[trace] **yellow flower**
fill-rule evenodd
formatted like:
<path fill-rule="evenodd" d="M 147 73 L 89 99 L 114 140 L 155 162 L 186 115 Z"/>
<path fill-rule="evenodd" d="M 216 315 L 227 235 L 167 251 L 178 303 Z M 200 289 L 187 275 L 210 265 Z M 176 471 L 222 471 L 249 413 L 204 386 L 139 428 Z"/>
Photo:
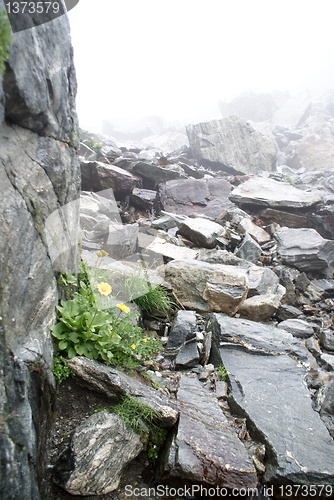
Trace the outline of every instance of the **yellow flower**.
<path fill-rule="evenodd" d="M 110 295 L 111 291 L 112 293 L 112 287 L 108 284 L 110 283 L 102 282 L 97 285 L 97 288 L 100 294 L 106 296 Z"/>
<path fill-rule="evenodd" d="M 137 346 L 135 345 L 137 344 L 132 344 L 131 347 L 134 351 L 135 350 Z"/>
<path fill-rule="evenodd" d="M 145 342 L 145 344 L 148 340 L 146 336 L 144 339 L 143 337 L 143 342 Z"/>
<path fill-rule="evenodd" d="M 100 250 L 102 251 L 96 251 L 97 256 L 100 257 L 104 257 L 109 255 L 109 253 L 104 250 Z"/>
<path fill-rule="evenodd" d="M 130 312 L 130 308 L 124 304 L 122 302 L 121 304 L 117 304 L 116 307 L 120 309 L 122 312 L 126 313 L 126 314 Z"/>

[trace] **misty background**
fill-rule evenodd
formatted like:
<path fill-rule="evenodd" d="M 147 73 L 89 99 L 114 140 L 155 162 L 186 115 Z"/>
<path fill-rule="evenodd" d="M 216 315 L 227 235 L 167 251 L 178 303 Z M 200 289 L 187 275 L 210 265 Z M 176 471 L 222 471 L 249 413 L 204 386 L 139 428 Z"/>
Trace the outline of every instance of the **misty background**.
<path fill-rule="evenodd" d="M 332 0 L 251 0 L 170 0 L 166 2 L 154 0 L 82 0 L 69 14 L 78 84 L 77 107 L 81 128 L 98 133 L 105 132 L 102 122 L 106 122 L 117 130 L 130 131 L 140 129 L 155 121 L 161 126 L 174 125 L 181 130 L 184 124 L 220 118 L 219 101 L 229 101 L 244 91 L 268 92 L 274 90 L 288 90 L 291 94 L 308 93 L 314 98 L 334 88 L 334 38 L 332 34 L 334 7 Z"/>

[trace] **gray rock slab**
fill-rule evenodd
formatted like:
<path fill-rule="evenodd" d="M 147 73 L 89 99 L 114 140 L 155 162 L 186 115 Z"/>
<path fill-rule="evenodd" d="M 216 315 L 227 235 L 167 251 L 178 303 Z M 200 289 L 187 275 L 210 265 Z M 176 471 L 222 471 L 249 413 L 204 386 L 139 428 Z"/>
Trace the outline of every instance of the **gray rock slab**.
<path fill-rule="evenodd" d="M 179 228 L 178 233 L 188 239 L 198 247 L 213 248 L 217 245 L 217 238 L 222 235 L 224 230 L 221 225 L 206 219 L 198 217 L 199 218 L 188 218 L 183 221 Z"/>
<path fill-rule="evenodd" d="M 146 404 L 158 412 L 157 420 L 160 426 L 165 427 L 170 427 L 174 425 L 178 418 L 178 412 L 173 406 L 169 399 L 158 393 L 154 389 L 143 384 L 126 374 L 97 361 L 82 357 L 77 356 L 67 361 L 68 365 L 72 370 L 88 388 L 113 399 L 122 395 L 128 395 L 135 398 L 139 398 L 142 403 Z"/>
<path fill-rule="evenodd" d="M 268 267 L 263 267 L 253 266 L 249 268 L 248 277 L 248 283 L 249 289 L 248 294 L 248 298 L 257 295 L 269 294 L 273 294 L 277 293 L 279 283 L 279 279 L 277 275 Z"/>
<path fill-rule="evenodd" d="M 305 272 L 322 271 L 327 274 L 333 274 L 334 254 L 334 241 L 325 239 L 314 229 L 310 228 L 304 228 L 296 229 L 283 227 L 277 231 L 274 235 L 278 243 L 278 254 L 283 263 Z"/>
<path fill-rule="evenodd" d="M 200 358 L 199 349 L 198 351 L 197 343 L 196 339 L 185 343 L 181 348 L 175 359 L 175 364 L 178 369 L 194 367 L 199 364 Z"/>
<path fill-rule="evenodd" d="M 285 353 L 292 354 L 302 359 L 307 359 L 307 355 L 306 350 L 302 348 L 300 341 L 296 339 L 289 333 L 272 325 L 249 320 L 242 318 L 232 318 L 224 314 L 214 314 L 209 315 L 209 330 L 213 330 L 218 341 L 223 345 L 233 345 L 237 348 L 246 350 L 250 352 L 275 355 Z"/>
<path fill-rule="evenodd" d="M 276 164 L 276 160 L 277 148 L 274 139 L 258 132 L 249 124 L 244 120 L 236 116 L 231 116 L 220 119 L 188 126 L 187 131 L 190 146 L 198 162 L 205 166 L 234 173 L 249 174 L 255 174 L 261 171 L 272 171 Z"/>
<path fill-rule="evenodd" d="M 164 210 L 170 212 L 175 212 L 178 214 L 189 215 L 195 212 L 203 214 L 213 218 L 217 218 L 224 208 L 231 208 L 233 204 L 228 197 L 231 192 L 232 187 L 230 183 L 223 179 L 216 178 L 198 179 L 184 179 L 172 180 L 159 185 L 159 200 Z"/>
<path fill-rule="evenodd" d="M 278 324 L 277 328 L 283 329 L 291 334 L 295 337 L 300 338 L 308 338 L 314 335 L 315 331 L 315 325 L 303 320 L 299 319 L 287 319 Z"/>
<path fill-rule="evenodd" d="M 299 208 L 312 206 L 322 201 L 321 197 L 310 192 L 307 192 L 297 188 L 288 183 L 277 181 L 271 178 L 259 177 L 253 177 L 235 188 L 229 196 L 230 200 L 237 204 L 251 204 L 270 207 L 280 207 Z"/>
<path fill-rule="evenodd" d="M 179 310 L 176 316 L 172 326 L 167 345 L 167 348 L 178 348 L 182 346 L 186 340 L 188 340 L 195 336 L 195 333 L 197 329 L 197 320 L 195 311 L 183 310 Z"/>
<path fill-rule="evenodd" d="M 244 217 L 240 222 L 238 226 L 239 231 L 248 233 L 256 242 L 260 244 L 260 245 L 270 241 L 271 238 L 268 232 L 263 229 L 254 223 L 249 217 Z"/>
<path fill-rule="evenodd" d="M 117 489 L 122 473 L 128 464 L 140 454 L 144 447 L 139 436 L 126 426 L 124 422 L 118 415 L 106 412 L 99 412 L 92 415 L 76 428 L 68 446 L 58 459 L 54 471 L 54 479 L 56 483 L 72 495 L 86 496 L 91 495 L 104 495 Z"/>
<path fill-rule="evenodd" d="M 140 188 L 142 184 L 142 179 L 138 176 L 119 167 L 98 161 L 83 161 L 81 164 L 81 169 L 82 189 L 85 191 L 89 191 L 98 192 L 103 190 L 112 189 L 117 196 L 121 196 L 130 195 L 134 188 Z"/>
<path fill-rule="evenodd" d="M 176 436 L 173 441 L 165 467 L 171 477 L 214 485 L 222 485 L 228 488 L 248 487 L 255 486 L 257 482 L 257 476 L 251 459 L 242 443 L 224 415 L 214 394 L 208 392 L 196 378 L 192 378 L 182 375 L 177 399 L 180 410 L 180 419 Z"/>
<path fill-rule="evenodd" d="M 304 383 L 305 370 L 287 355 L 267 356 L 256 354 L 251 354 L 236 348 L 221 348 L 222 360 L 229 374 L 232 385 L 232 391 L 230 397 L 232 407 L 246 417 L 253 432 L 266 446 L 266 468 L 264 479 L 273 482 L 290 481 L 295 484 L 334 484 L 333 468 L 334 456 L 334 443 L 319 415 L 312 409 L 311 396 Z"/>
<path fill-rule="evenodd" d="M 170 164 L 162 166 L 152 162 L 153 163 L 143 162 L 142 161 L 135 164 L 132 171 L 156 183 L 160 183 L 168 181 L 173 179 L 186 178 L 184 171 L 181 167 L 175 164 Z"/>
<path fill-rule="evenodd" d="M 261 254 L 261 248 L 259 244 L 246 232 L 239 247 L 235 250 L 235 255 L 240 258 L 246 260 L 255 264 L 257 263 Z"/>

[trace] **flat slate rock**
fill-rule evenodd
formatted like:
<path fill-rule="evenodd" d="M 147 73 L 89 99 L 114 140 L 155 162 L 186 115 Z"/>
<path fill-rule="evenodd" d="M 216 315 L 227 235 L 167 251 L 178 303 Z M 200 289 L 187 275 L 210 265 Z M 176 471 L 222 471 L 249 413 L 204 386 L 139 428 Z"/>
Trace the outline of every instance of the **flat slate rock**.
<path fill-rule="evenodd" d="M 227 420 L 218 404 L 218 401 L 214 394 L 207 391 L 198 379 L 182 375 L 180 382 L 180 386 L 177 397 L 178 405 L 180 409 L 180 419 L 177 433 L 173 440 L 165 466 L 165 470 L 171 477 L 230 488 L 253 487 L 257 485 L 257 475 L 253 465 L 252 460 L 236 433 Z"/>
<path fill-rule="evenodd" d="M 310 192 L 304 191 L 297 188 L 288 183 L 280 182 L 270 178 L 260 177 L 253 177 L 234 189 L 228 198 L 236 204 L 250 204 L 271 207 L 297 208 L 310 207 L 322 201 L 321 197 Z"/>
<path fill-rule="evenodd" d="M 268 354 L 276 355 L 281 354 L 291 354 L 298 357 L 303 360 L 307 359 L 307 352 L 301 345 L 300 339 L 296 339 L 293 335 L 284 330 L 269 324 L 252 321 L 247 319 L 230 317 L 224 314 L 210 314 L 207 329 L 211 329 L 219 341 L 221 345 L 235 346 L 236 348 L 248 351 L 249 353 Z"/>
<path fill-rule="evenodd" d="M 333 466 L 334 460 L 334 442 L 319 415 L 312 408 L 310 393 L 305 386 L 304 379 L 306 372 L 295 360 L 286 355 L 280 355 L 272 356 L 268 355 L 254 354 L 233 347 L 220 349 L 223 363 L 229 373 L 232 386 L 232 390 L 230 394 L 230 403 L 233 409 L 246 417 L 253 432 L 266 446 L 266 456 L 264 480 L 279 483 L 286 481 L 296 484 L 334 484 Z"/>

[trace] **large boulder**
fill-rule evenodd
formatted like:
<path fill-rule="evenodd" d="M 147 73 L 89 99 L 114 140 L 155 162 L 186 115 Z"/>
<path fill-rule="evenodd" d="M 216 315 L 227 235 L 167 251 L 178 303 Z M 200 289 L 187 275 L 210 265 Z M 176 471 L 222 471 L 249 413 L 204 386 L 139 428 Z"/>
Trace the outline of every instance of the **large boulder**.
<path fill-rule="evenodd" d="M 233 314 L 237 311 L 241 303 L 246 297 L 248 289 L 247 284 L 247 270 L 237 267 L 218 264 L 211 264 L 199 261 L 189 260 L 176 260 L 170 262 L 166 265 L 165 272 L 166 280 L 171 284 L 178 299 L 184 307 L 202 312 L 218 311 Z"/>
<path fill-rule="evenodd" d="M 249 204 L 269 207 L 292 208 L 301 208 L 310 207 L 322 201 L 321 197 L 310 192 L 304 191 L 295 187 L 288 183 L 274 180 L 274 179 L 262 177 L 253 177 L 235 188 L 229 196 L 230 200 L 239 205 Z"/>
<path fill-rule="evenodd" d="M 304 382 L 307 371 L 299 359 L 307 359 L 307 354 L 302 345 L 300 339 L 294 339 L 291 334 L 277 328 L 235 318 L 229 318 L 220 314 L 213 314 L 211 318 L 210 330 L 214 330 L 216 335 L 222 346 L 220 350 L 221 359 L 228 373 L 231 386 L 229 402 L 234 412 L 248 420 L 250 432 L 266 447 L 264 479 L 279 485 L 288 483 L 303 484 L 334 485 L 334 480 L 330 464 L 334 457 L 334 443 L 319 415 L 313 408 L 310 394 Z"/>
<path fill-rule="evenodd" d="M 228 198 L 232 188 L 231 184 L 225 180 L 216 178 L 196 179 L 189 178 L 185 180 L 184 179 L 172 180 L 159 185 L 159 198 L 162 208 L 167 211 L 185 215 L 189 215 L 193 213 L 197 213 L 206 215 L 215 218 L 221 213 L 223 209 L 231 207 L 233 204 Z"/>
<path fill-rule="evenodd" d="M 222 361 L 228 372 L 231 385 L 229 400 L 231 407 L 236 413 L 246 417 L 250 424 L 249 430 L 266 446 L 264 479 L 279 484 L 287 480 L 300 484 L 334 484 L 333 477 L 328 466 L 328 458 L 334 455 L 334 444 L 318 414 L 313 410 L 310 395 L 304 383 L 306 369 L 299 360 L 307 360 L 307 353 L 301 342 L 286 331 L 275 327 L 214 313 L 210 317 L 208 328 L 213 331 L 221 346 L 220 353 Z"/>
<path fill-rule="evenodd" d="M 187 132 L 191 148 L 198 162 L 204 166 L 239 174 L 254 174 L 264 171 L 271 171 L 275 168 L 277 150 L 275 141 L 271 137 L 263 135 L 253 129 L 253 127 L 244 120 L 235 116 L 230 116 L 220 120 L 216 120 L 187 126 Z"/>
<path fill-rule="evenodd" d="M 278 254 L 283 263 L 296 268 L 301 271 L 310 272 L 321 272 L 330 276 L 333 274 L 334 255 L 334 241 L 322 238 L 317 231 L 311 228 L 301 228 L 299 229 L 283 227 L 275 233 L 275 237 L 278 243 Z"/>
<path fill-rule="evenodd" d="M 123 420 L 118 415 L 102 411 L 92 415 L 76 428 L 66 448 L 57 461 L 54 471 L 54 479 L 56 483 L 72 495 L 86 496 L 91 495 L 104 495 L 117 489 L 123 472 L 131 461 L 136 458 L 143 449 L 143 445 L 140 436 L 127 427 Z"/>
<path fill-rule="evenodd" d="M 98 161 L 82 161 L 81 164 L 82 186 L 82 190 L 98 192 L 103 190 L 112 189 L 117 197 L 123 197 L 131 194 L 134 188 L 140 188 L 142 184 L 141 178 L 119 167 Z"/>

